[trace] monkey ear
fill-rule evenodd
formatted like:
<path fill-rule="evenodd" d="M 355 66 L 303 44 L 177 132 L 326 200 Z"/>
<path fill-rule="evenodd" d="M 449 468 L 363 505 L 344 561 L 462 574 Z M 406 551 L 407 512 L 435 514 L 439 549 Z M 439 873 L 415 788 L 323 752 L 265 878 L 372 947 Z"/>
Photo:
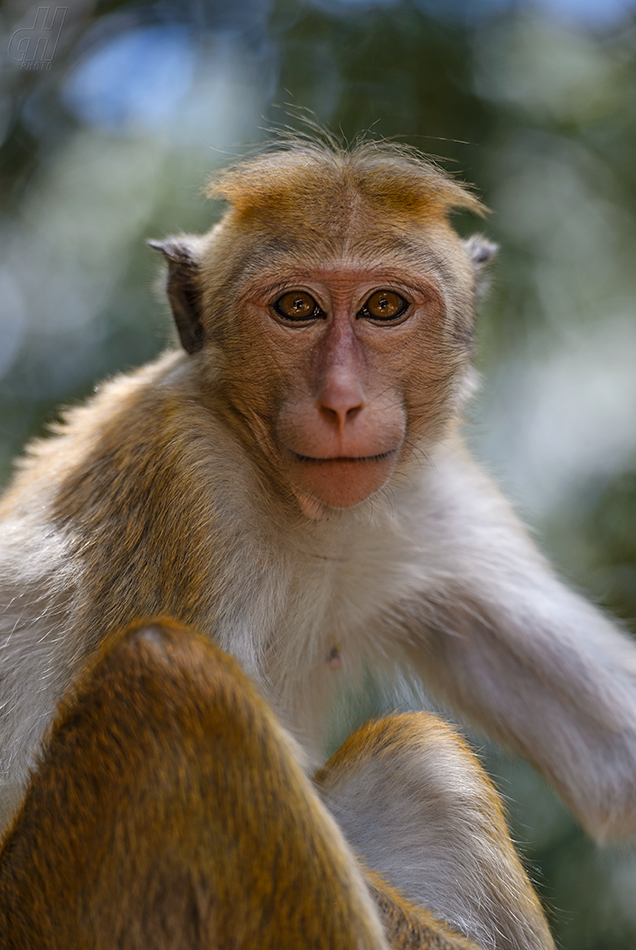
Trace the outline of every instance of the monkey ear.
<path fill-rule="evenodd" d="M 465 248 L 469 255 L 474 270 L 477 275 L 485 269 L 493 260 L 498 250 L 498 245 L 483 236 L 484 235 L 475 234 L 464 241 Z"/>
<path fill-rule="evenodd" d="M 197 352 L 203 346 L 204 334 L 203 325 L 201 321 L 201 295 L 198 278 L 199 264 L 191 244 L 184 237 L 161 242 L 149 240 L 146 244 L 162 253 L 168 265 L 167 293 L 182 345 L 189 354 Z"/>
<path fill-rule="evenodd" d="M 485 273 L 488 267 L 496 255 L 499 246 L 478 233 L 470 237 L 463 242 L 470 259 L 475 277 L 475 286 L 476 298 L 479 303 L 488 291 L 489 281 Z"/>

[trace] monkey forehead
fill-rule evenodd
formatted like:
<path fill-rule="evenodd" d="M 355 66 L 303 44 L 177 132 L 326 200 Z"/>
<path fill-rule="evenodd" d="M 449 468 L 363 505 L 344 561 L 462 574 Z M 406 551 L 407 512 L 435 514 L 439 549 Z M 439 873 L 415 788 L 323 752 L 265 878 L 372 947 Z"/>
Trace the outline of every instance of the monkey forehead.
<path fill-rule="evenodd" d="M 434 279 L 450 289 L 454 285 L 471 284 L 472 272 L 467 254 L 461 241 L 449 226 L 438 228 L 418 228 L 410 235 L 405 229 L 392 226 L 371 229 L 361 234 L 356 226 L 344 234 L 327 233 L 312 229 L 299 234 L 292 231 L 273 232 L 263 229 L 259 238 L 251 230 L 249 242 L 233 240 L 223 241 L 224 248 L 211 246 L 208 268 L 219 276 L 219 250 L 226 270 L 224 282 L 239 295 L 248 292 L 251 285 L 263 286 L 307 275 L 321 274 L 333 277 L 340 273 L 372 280 L 375 273 L 379 279 L 393 278 L 397 280 L 413 281 Z"/>
<path fill-rule="evenodd" d="M 230 210 L 221 222 L 219 232 L 224 232 L 236 248 L 246 245 L 256 248 L 261 247 L 279 255 L 326 254 L 334 256 L 350 253 L 366 256 L 380 253 L 401 255 L 415 264 L 423 252 L 435 244 L 450 254 L 461 243 L 444 210 L 438 207 L 423 208 L 379 206 L 355 195 L 350 201 L 331 199 L 323 193 L 309 201 L 306 194 L 276 205 L 251 207 L 241 212 Z"/>
<path fill-rule="evenodd" d="M 242 295 L 295 281 L 315 281 L 336 287 L 348 285 L 355 286 L 368 283 L 430 284 L 431 280 L 446 285 L 454 283 L 453 275 L 446 261 L 434 252 L 428 254 L 421 252 L 417 255 L 378 254 L 378 250 L 367 253 L 350 249 L 345 253 L 300 256 L 296 254 L 286 255 L 275 255 L 275 260 L 255 262 L 250 259 L 245 259 L 235 273 L 235 286 L 238 293 Z"/>

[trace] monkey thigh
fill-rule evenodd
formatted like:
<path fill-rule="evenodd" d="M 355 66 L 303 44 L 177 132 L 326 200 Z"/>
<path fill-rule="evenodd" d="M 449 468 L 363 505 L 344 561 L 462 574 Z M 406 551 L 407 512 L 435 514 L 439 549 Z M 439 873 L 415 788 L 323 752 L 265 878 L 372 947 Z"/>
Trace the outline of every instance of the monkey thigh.
<path fill-rule="evenodd" d="M 299 765 L 296 747 L 236 664 L 207 641 L 168 622 L 150 622 L 111 640 L 61 707 L 45 752 L 0 851 L 0 947 L 15 950 L 113 950 L 189 948 L 193 950 L 306 950 L 387 950 L 377 910 L 353 855 Z"/>
<path fill-rule="evenodd" d="M 414 903 L 424 907 L 483 946 L 500 950 L 534 950 L 554 947 L 542 909 L 510 840 L 498 795 L 479 762 L 464 740 L 442 720 L 428 712 L 393 715 L 366 724 L 349 738 L 314 779 L 328 807 L 336 817 L 349 842 L 366 863 Z"/>

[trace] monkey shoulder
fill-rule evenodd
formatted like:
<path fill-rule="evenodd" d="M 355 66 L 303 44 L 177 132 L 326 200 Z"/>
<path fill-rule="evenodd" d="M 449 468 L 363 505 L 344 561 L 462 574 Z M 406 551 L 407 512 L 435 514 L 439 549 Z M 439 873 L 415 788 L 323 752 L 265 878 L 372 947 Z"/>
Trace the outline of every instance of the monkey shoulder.
<path fill-rule="evenodd" d="M 28 520 L 32 509 L 38 522 L 44 517 L 53 530 L 80 530 L 85 536 L 107 522 L 114 523 L 118 518 L 149 519 L 153 498 L 161 498 L 167 511 L 188 507 L 199 513 L 203 498 L 218 499 L 231 483 L 234 496 L 250 471 L 250 463 L 242 464 L 240 447 L 214 411 L 213 400 L 207 406 L 186 354 L 169 351 L 151 364 L 102 383 L 88 401 L 64 412 L 60 423 L 52 427 L 51 436 L 31 442 L 18 464 L 16 474 L 0 505 L 0 517 L 5 523 L 17 517 Z"/>
<path fill-rule="evenodd" d="M 171 613 L 184 621 L 201 624 L 229 584 L 222 565 L 246 563 L 246 537 L 258 533 L 258 522 L 252 513 L 258 503 L 257 476 L 243 450 L 202 395 L 187 354 L 169 352 L 147 366 L 104 383 L 86 403 L 68 410 L 50 437 L 31 443 L 0 506 L 0 607 L 0 631 L 12 629 L 17 611 L 26 630 L 60 594 L 70 607 L 58 621 L 64 624 L 66 643 L 77 626 L 88 625 L 81 637 L 91 643 L 105 630 L 143 614 Z M 87 604 L 85 617 L 80 604 Z"/>

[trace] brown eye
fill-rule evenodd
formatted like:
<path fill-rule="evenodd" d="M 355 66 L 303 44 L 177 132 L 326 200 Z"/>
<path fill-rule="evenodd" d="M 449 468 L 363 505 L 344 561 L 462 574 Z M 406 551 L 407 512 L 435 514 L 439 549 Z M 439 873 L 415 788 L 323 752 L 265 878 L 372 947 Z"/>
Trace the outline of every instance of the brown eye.
<path fill-rule="evenodd" d="M 369 298 L 358 315 L 360 317 L 365 317 L 377 320 L 393 320 L 400 316 L 405 312 L 409 305 L 408 301 L 400 295 L 392 291 L 379 290 L 373 293 Z"/>
<path fill-rule="evenodd" d="M 273 305 L 276 312 L 287 320 L 302 321 L 313 319 L 324 316 L 322 311 L 312 296 L 305 292 L 301 291 L 291 291 L 281 296 Z"/>

